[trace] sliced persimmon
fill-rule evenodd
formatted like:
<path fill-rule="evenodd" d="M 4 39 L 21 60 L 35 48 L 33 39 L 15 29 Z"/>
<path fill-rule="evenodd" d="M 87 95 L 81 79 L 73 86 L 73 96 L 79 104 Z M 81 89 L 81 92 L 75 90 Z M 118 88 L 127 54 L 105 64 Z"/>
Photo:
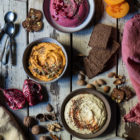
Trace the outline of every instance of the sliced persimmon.
<path fill-rule="evenodd" d="M 116 5 L 121 3 L 125 1 L 126 0 L 103 0 L 109 5 Z"/>
<path fill-rule="evenodd" d="M 127 2 L 123 2 L 123 3 L 115 5 L 107 5 L 106 8 L 106 12 L 111 16 L 115 18 L 121 18 L 125 16 L 126 16 L 129 11 L 129 4 Z"/>

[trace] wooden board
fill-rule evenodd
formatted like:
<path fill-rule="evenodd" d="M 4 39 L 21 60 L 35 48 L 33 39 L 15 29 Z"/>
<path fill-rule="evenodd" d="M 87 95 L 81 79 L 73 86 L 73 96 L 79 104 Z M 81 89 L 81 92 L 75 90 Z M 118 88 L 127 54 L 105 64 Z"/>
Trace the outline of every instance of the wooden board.
<path fill-rule="evenodd" d="M 16 42 L 16 48 L 17 56 L 16 54 L 17 65 L 13 67 L 10 63 L 4 67 L 0 62 L 0 87 L 7 88 L 17 88 L 22 90 L 23 82 L 27 77 L 23 69 L 22 64 L 22 57 L 25 47 L 26 49 L 27 44 L 37 39 L 44 37 L 51 37 L 57 40 L 64 45 L 68 53 L 69 57 L 69 66 L 66 73 L 63 78 L 56 82 L 51 84 L 43 84 L 45 97 L 43 102 L 39 104 L 32 107 L 27 107 L 21 110 L 16 111 L 12 111 L 21 123 L 24 117 L 28 115 L 35 116 L 39 113 L 47 113 L 46 108 L 46 104 L 51 103 L 54 107 L 54 109 L 58 116 L 58 120 L 60 121 L 60 111 L 61 105 L 65 97 L 72 91 L 81 87 L 76 85 L 77 79 L 77 73 L 83 68 L 79 62 L 81 58 L 76 55 L 80 53 L 84 55 L 88 55 L 90 49 L 87 45 L 92 31 L 96 23 L 102 23 L 116 27 L 117 25 L 117 20 L 110 17 L 104 11 L 104 5 L 102 0 L 95 0 L 96 6 L 96 12 L 92 21 L 88 27 L 81 31 L 76 33 L 70 34 L 62 33 L 52 28 L 43 16 L 44 28 L 41 32 L 31 33 L 27 34 L 21 25 L 22 21 L 25 19 L 30 8 L 34 8 L 42 10 L 43 0 L 0 0 L 0 26 L 4 25 L 4 16 L 7 11 L 11 10 L 17 13 L 17 18 L 16 23 L 19 24 L 19 29 L 18 33 L 15 38 Z M 137 102 L 137 98 L 136 97 L 127 102 L 120 104 L 121 118 L 120 124 L 119 127 L 116 127 L 116 123 L 119 121 L 113 123 L 112 130 L 107 133 L 103 136 L 95 139 L 96 140 L 102 140 L 113 137 L 117 135 L 122 136 L 126 134 L 132 139 L 139 140 L 139 135 L 138 131 L 140 130 L 136 125 L 129 124 L 124 123 L 123 119 L 123 115 L 129 111 Z M 105 79 L 108 85 L 112 87 L 112 90 L 115 86 L 111 83 L 113 83 L 113 79 L 108 79 L 107 74 L 111 71 L 118 72 L 118 73 L 127 77 L 128 81 L 127 85 L 132 86 L 128 76 L 127 71 L 124 64 L 120 57 L 119 64 L 115 66 L 111 69 L 101 74 L 90 80 L 87 78 L 87 82 L 91 83 L 97 79 Z M 61 135 L 63 140 L 78 140 L 77 138 L 73 137 L 68 133 L 64 130 L 56 135 Z M 118 21 L 118 26 L 120 30 L 120 36 L 122 35 L 124 24 L 133 14 L 131 14 L 126 17 Z M 0 53 L 1 53 L 5 42 L 6 36 L 4 36 L 0 43 Z M 113 113 L 114 120 L 120 119 L 120 118 L 117 118 L 116 109 Z M 32 136 L 31 134 L 30 139 L 38 140 L 40 136 Z M 104 92 L 102 87 L 96 87 L 100 92 Z M 41 123 L 41 125 L 45 125 L 48 123 Z M 115 104 L 112 108 L 116 108 Z M 108 92 L 107 96 L 111 95 Z M 43 135 L 49 135 L 48 133 Z M 134 3 L 135 5 L 138 3 Z M 137 13 L 137 11 L 133 13 Z"/>
<path fill-rule="evenodd" d="M 61 105 L 64 99 L 70 92 L 70 73 L 69 69 L 67 69 L 67 73 L 63 76 L 63 78 L 54 83 L 50 84 L 45 84 L 43 85 L 46 90 L 45 94 L 50 98 L 47 99 L 46 97 L 45 102 L 32 107 L 29 107 L 29 115 L 33 116 L 38 114 L 39 113 L 46 113 L 46 105 L 50 102 L 53 106 L 58 117 L 58 122 L 61 122 L 60 117 L 60 111 Z M 57 40 L 64 45 L 64 46 L 68 53 L 69 51 L 70 53 L 70 34 L 67 34 L 59 32 L 52 28 L 47 22 L 44 16 L 43 18 L 44 26 L 43 30 L 37 33 L 29 33 L 29 42 L 31 42 L 37 39 L 44 37 L 51 37 Z M 28 12 L 30 8 L 35 8 L 41 10 L 42 12 L 43 0 L 39 0 L 35 1 L 34 0 L 30 0 L 28 4 Z M 59 136 L 61 135 L 62 139 L 65 139 L 70 140 L 70 136 L 65 130 L 60 133 L 56 134 Z M 47 123 L 41 123 L 44 125 L 49 124 Z M 37 136 L 37 137 L 33 139 L 38 139 L 39 136 Z M 47 135 L 49 135 L 48 133 Z"/>
<path fill-rule="evenodd" d="M 114 27 L 116 27 L 116 19 L 114 19 L 108 16 L 104 10 L 105 6 L 105 5 L 102 0 L 95 0 L 96 5 L 96 9 L 94 17 L 91 24 L 88 27 L 81 31 L 73 34 L 72 38 L 73 40 L 72 44 L 73 48 L 73 55 L 80 54 L 87 56 L 91 48 L 88 45 L 89 39 L 95 24 L 100 23 L 101 23 L 113 26 Z M 87 83 L 94 83 L 92 82 L 98 79 L 104 79 L 111 88 L 112 90 L 115 86 L 111 83 L 113 83 L 113 79 L 109 79 L 107 76 L 109 72 L 116 72 L 117 66 L 114 66 L 114 67 L 105 72 L 104 72 L 100 74 L 94 78 L 90 79 L 86 78 Z M 77 74 L 80 70 L 84 69 L 82 68 L 80 63 L 78 63 L 80 60 L 80 56 L 78 60 L 78 58 L 74 56 L 75 60 L 73 60 L 73 70 L 76 67 L 77 73 L 73 72 L 72 85 L 72 90 L 78 89 L 80 88 L 84 88 L 87 86 L 82 86 L 82 87 L 77 85 L 77 81 L 78 79 Z M 100 138 L 93 138 L 96 140 L 104 140 L 108 138 L 112 138 L 112 137 L 116 136 L 116 122 L 114 122 L 114 126 L 110 129 L 111 128 L 108 128 L 109 131 L 104 134 L 105 135 L 98 137 Z M 113 109 L 117 108 L 116 107 L 114 103 L 113 106 L 112 110 L 114 110 L 112 113 L 113 114 L 113 118 L 111 119 L 115 120 L 116 118 L 116 110 Z M 102 92 L 104 95 L 103 91 L 103 87 L 96 87 L 96 90 Z M 80 139 L 74 137 L 71 139 L 75 140 L 79 140 Z M 109 93 L 106 95 L 108 96 L 111 94 Z M 78 66 L 78 68 L 77 68 L 76 66 Z M 112 91 L 111 89 L 110 92 Z"/>
<path fill-rule="evenodd" d="M 16 59 L 16 66 L 12 66 L 10 62 L 6 65 L 5 66 L 0 63 L 0 70 L 1 76 L 0 74 L 1 82 L 1 86 L 4 88 L 16 88 L 22 90 L 22 86 L 24 81 L 26 78 L 22 65 L 22 55 L 24 51 L 27 41 L 26 32 L 21 28 L 20 24 L 22 21 L 26 16 L 26 1 L 22 2 L 11 0 L 10 1 L 8 0 L 2 1 L 4 0 L 0 0 L 0 11 L 1 9 L 0 16 L 0 21 L 3 27 L 4 23 L 4 16 L 7 11 L 13 11 L 18 14 L 17 15 L 16 23 L 19 28 L 18 33 L 19 34 L 15 35 L 15 39 L 16 45 L 14 46 L 16 50 L 16 55 L 15 53 Z M 27 116 L 27 108 L 25 108 L 17 111 L 13 111 L 11 110 L 18 119 L 18 118 L 21 125 L 24 117 L 25 116 Z M 1 40 L 0 56 L 3 49 L 6 37 L 6 35 L 4 35 L 4 36 Z M 22 6 L 22 11 L 21 9 Z"/>

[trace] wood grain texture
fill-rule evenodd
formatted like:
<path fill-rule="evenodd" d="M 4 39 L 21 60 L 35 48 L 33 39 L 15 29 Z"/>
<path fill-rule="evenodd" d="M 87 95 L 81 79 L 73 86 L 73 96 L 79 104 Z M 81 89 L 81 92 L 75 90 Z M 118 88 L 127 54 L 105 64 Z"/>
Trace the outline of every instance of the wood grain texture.
<path fill-rule="evenodd" d="M 22 21 L 26 16 L 26 1 L 25 1 L 22 3 L 18 1 L 10 0 L 0 0 L 0 11 L 1 9 L 0 16 L 0 23 L 3 27 L 4 25 L 4 16 L 7 11 L 12 11 L 16 13 L 17 15 L 16 24 L 18 28 L 15 28 L 19 30 L 17 30 L 17 34 L 15 34 L 15 42 L 14 47 L 16 51 L 16 54 L 13 55 L 16 56 L 16 65 L 14 66 L 12 66 L 10 61 L 9 59 L 9 63 L 6 65 L 5 66 L 0 63 L 0 75 L 1 87 L 6 88 L 16 88 L 22 90 L 22 86 L 24 81 L 26 78 L 22 65 L 22 55 L 26 46 L 27 42 L 27 39 L 25 31 L 21 28 L 20 24 Z M 17 117 L 17 121 L 18 119 L 21 125 L 24 117 L 25 116 L 27 116 L 27 108 L 25 107 L 26 108 L 16 111 L 9 110 L 13 112 L 13 114 Z M 6 35 L 4 35 L 2 39 L 0 41 L 1 41 L 0 54 L 0 56 L 3 49 L 5 41 Z M 21 9 L 22 6 L 22 11 Z"/>
<path fill-rule="evenodd" d="M 94 17 L 92 21 L 88 27 L 81 31 L 73 34 L 72 42 L 73 50 L 73 58 L 75 58 L 73 61 L 73 67 L 72 67 L 74 70 L 72 80 L 72 90 L 73 90 L 86 87 L 87 86 L 78 86 L 76 83 L 78 79 L 77 74 L 79 71 L 83 69 L 83 66 L 79 63 L 82 58 L 80 56 L 78 59 L 77 54 L 82 54 L 85 56 L 87 56 L 91 48 L 88 45 L 89 40 L 93 29 L 94 29 L 95 24 L 101 23 L 113 26 L 114 27 L 116 27 L 116 19 L 114 19 L 108 16 L 104 10 L 105 6 L 105 5 L 102 0 L 95 0 L 96 5 L 96 9 Z M 104 79 L 111 88 L 110 93 L 115 86 L 113 84 L 113 79 L 109 79 L 107 76 L 109 72 L 116 72 L 117 66 L 114 66 L 114 67 L 98 75 L 94 78 L 90 79 L 86 78 L 87 83 L 94 83 L 92 82 L 98 79 Z M 96 140 L 104 140 L 116 136 L 116 130 L 115 125 L 116 127 L 116 121 L 113 122 L 113 127 L 111 124 L 110 127 L 109 126 L 108 131 L 103 134 L 104 135 L 97 138 L 93 138 Z M 116 106 L 115 104 L 111 102 L 112 110 L 112 118 L 111 122 L 112 124 L 112 120 L 116 120 Z M 97 91 L 99 91 L 104 94 L 103 91 L 103 87 L 96 87 Z M 74 137 L 71 139 L 75 140 L 79 140 L 80 139 Z M 105 94 L 105 96 L 109 96 L 111 94 L 109 93 L 107 94 Z M 75 71 L 76 68 L 76 73 Z"/>
<path fill-rule="evenodd" d="M 57 114 L 58 118 L 58 122 L 61 122 L 60 117 L 60 111 L 61 105 L 64 99 L 70 92 L 70 72 L 68 68 L 66 73 L 61 79 L 56 82 L 49 84 L 45 84 L 43 85 L 46 92 L 44 93 L 46 98 L 45 97 L 44 102 L 37 105 L 29 108 L 29 115 L 36 115 L 39 113 L 47 113 L 46 109 L 46 105 L 50 102 L 53 106 L 56 114 Z M 57 31 L 50 26 L 44 16 L 43 18 L 44 26 L 43 30 L 39 32 L 29 33 L 29 42 L 31 42 L 37 39 L 44 37 L 49 37 L 53 38 L 57 40 L 64 45 L 65 48 L 69 55 L 70 53 L 70 34 L 60 33 L 62 32 Z M 43 5 L 43 0 L 39 0 L 35 1 L 33 0 L 29 0 L 28 7 L 28 12 L 30 8 L 35 8 L 41 10 L 43 13 L 42 9 Z M 59 137 L 61 134 L 62 139 L 70 140 L 70 134 L 68 134 L 65 130 L 57 134 Z M 41 136 L 37 136 L 33 139 L 37 139 Z M 42 123 L 42 125 L 45 125 L 49 123 L 47 123 Z M 50 135 L 48 134 L 43 134 L 46 135 Z"/>

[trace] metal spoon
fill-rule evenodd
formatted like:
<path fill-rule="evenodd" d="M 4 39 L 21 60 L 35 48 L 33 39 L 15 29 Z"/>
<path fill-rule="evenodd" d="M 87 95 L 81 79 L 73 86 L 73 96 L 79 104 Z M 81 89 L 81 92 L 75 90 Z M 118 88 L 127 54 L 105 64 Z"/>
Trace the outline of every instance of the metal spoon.
<path fill-rule="evenodd" d="M 15 14 L 11 11 L 10 11 L 6 13 L 4 18 L 5 22 L 6 23 L 10 22 L 14 22 L 15 18 Z"/>
<path fill-rule="evenodd" d="M 12 43 L 13 37 L 15 33 L 15 27 L 14 23 L 10 22 L 11 23 L 7 23 L 5 29 L 5 33 L 8 35 L 6 41 L 3 52 L 2 54 L 4 55 L 0 58 L 2 59 L 2 64 L 5 65 L 6 65 L 8 61 L 7 62 L 9 50 L 10 47 L 10 53 L 11 51 L 10 55 L 11 53 L 11 60 L 12 58 Z M 10 43 L 8 44 L 7 45 L 8 37 L 10 37 Z"/>
<path fill-rule="evenodd" d="M 10 22 L 14 22 L 16 17 L 15 13 L 11 12 L 13 11 L 8 11 L 5 15 L 4 17 L 5 23 L 4 27 L 2 28 L 0 32 L 1 35 L 0 39 L 5 31 L 7 25 L 6 24 Z"/>

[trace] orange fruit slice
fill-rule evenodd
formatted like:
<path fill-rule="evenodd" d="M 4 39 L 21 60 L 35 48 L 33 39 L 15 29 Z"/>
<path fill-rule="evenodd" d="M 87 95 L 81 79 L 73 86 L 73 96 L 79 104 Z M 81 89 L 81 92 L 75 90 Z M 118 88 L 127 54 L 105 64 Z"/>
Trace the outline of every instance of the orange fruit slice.
<path fill-rule="evenodd" d="M 108 14 L 109 15 L 113 17 L 114 18 L 121 18 L 125 16 L 126 16 L 129 11 L 129 4 L 126 2 L 121 3 L 116 5 L 107 5 L 106 7 L 106 11 Z"/>
<path fill-rule="evenodd" d="M 109 5 L 116 5 L 121 3 L 125 1 L 123 0 L 103 0 Z"/>

